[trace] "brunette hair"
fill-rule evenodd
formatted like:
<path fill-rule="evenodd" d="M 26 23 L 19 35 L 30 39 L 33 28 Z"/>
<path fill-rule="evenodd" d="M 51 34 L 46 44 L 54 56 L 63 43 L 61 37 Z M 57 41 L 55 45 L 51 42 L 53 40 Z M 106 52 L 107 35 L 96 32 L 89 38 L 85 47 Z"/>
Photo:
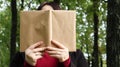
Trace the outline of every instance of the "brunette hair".
<path fill-rule="evenodd" d="M 37 9 L 37 10 L 41 10 L 45 5 L 49 5 L 55 10 L 61 10 L 60 5 L 59 7 L 60 0 L 55 0 L 51 2 L 45 2 L 41 4 L 40 5 Z"/>

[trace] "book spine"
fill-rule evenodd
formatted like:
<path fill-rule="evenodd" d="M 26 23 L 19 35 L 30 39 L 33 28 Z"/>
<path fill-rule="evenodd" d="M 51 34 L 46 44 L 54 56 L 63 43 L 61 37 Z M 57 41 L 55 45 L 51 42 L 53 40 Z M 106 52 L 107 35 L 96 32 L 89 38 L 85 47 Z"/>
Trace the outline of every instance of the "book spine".
<path fill-rule="evenodd" d="M 49 14 L 49 46 L 51 46 L 52 34 L 52 11 L 50 9 Z"/>

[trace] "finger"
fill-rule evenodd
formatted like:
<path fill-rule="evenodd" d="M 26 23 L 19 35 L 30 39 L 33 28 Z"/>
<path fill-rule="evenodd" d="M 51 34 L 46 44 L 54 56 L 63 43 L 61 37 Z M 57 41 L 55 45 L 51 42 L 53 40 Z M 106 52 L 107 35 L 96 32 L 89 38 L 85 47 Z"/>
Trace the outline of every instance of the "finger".
<path fill-rule="evenodd" d="M 58 58 L 61 56 L 59 55 L 50 55 L 51 57 Z"/>
<path fill-rule="evenodd" d="M 46 47 L 46 50 L 51 51 L 63 51 L 63 49 L 56 48 L 52 47 Z"/>
<path fill-rule="evenodd" d="M 43 47 L 41 48 L 37 48 L 33 49 L 33 52 L 42 52 L 47 48 Z"/>
<path fill-rule="evenodd" d="M 34 57 L 36 58 L 34 59 L 38 59 L 37 60 L 41 58 L 43 58 L 43 56 L 39 55 Z"/>
<path fill-rule="evenodd" d="M 61 52 L 57 51 L 48 51 L 46 52 L 50 55 L 61 55 Z"/>
<path fill-rule="evenodd" d="M 51 43 L 57 47 L 60 48 L 64 49 L 65 47 L 65 46 L 58 42 L 54 40 L 52 40 Z"/>
<path fill-rule="evenodd" d="M 41 57 L 43 53 L 39 52 L 37 52 L 36 51 L 35 56 L 37 56 L 41 55 Z"/>
<path fill-rule="evenodd" d="M 42 43 L 43 45 L 43 41 L 39 41 L 41 42 L 38 42 L 34 44 L 29 47 L 31 49 L 33 49 L 41 45 Z"/>

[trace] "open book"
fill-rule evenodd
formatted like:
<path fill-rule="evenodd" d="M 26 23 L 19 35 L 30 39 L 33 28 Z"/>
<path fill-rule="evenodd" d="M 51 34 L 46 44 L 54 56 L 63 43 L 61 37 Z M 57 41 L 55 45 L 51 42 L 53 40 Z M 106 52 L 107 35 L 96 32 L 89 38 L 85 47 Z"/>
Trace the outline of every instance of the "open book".
<path fill-rule="evenodd" d="M 53 11 L 49 10 L 45 11 L 46 10 L 43 10 L 39 11 L 22 11 L 20 14 L 20 51 L 22 52 L 31 45 L 35 44 L 37 42 L 42 41 L 46 44 L 42 46 L 52 46 L 51 41 L 51 40 L 55 40 L 59 42 L 65 46 L 70 50 L 68 51 L 76 51 L 76 12 L 74 11 L 58 10 L 51 10 Z"/>

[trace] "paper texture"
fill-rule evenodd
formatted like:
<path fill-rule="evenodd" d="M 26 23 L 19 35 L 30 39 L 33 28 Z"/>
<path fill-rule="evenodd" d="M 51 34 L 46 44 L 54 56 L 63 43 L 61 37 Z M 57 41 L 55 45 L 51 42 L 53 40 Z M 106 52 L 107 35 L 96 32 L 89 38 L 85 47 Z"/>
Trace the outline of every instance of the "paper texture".
<path fill-rule="evenodd" d="M 23 52 L 25 51 L 25 49 L 39 41 L 44 41 L 45 45 L 41 45 L 44 46 L 52 46 L 51 41 L 51 40 L 55 40 L 59 42 L 65 46 L 70 50 L 68 51 L 76 51 L 76 15 L 75 11 L 58 10 L 52 10 L 54 11 L 47 10 L 49 11 L 40 10 L 42 11 L 22 11 L 20 14 L 20 51 Z"/>

